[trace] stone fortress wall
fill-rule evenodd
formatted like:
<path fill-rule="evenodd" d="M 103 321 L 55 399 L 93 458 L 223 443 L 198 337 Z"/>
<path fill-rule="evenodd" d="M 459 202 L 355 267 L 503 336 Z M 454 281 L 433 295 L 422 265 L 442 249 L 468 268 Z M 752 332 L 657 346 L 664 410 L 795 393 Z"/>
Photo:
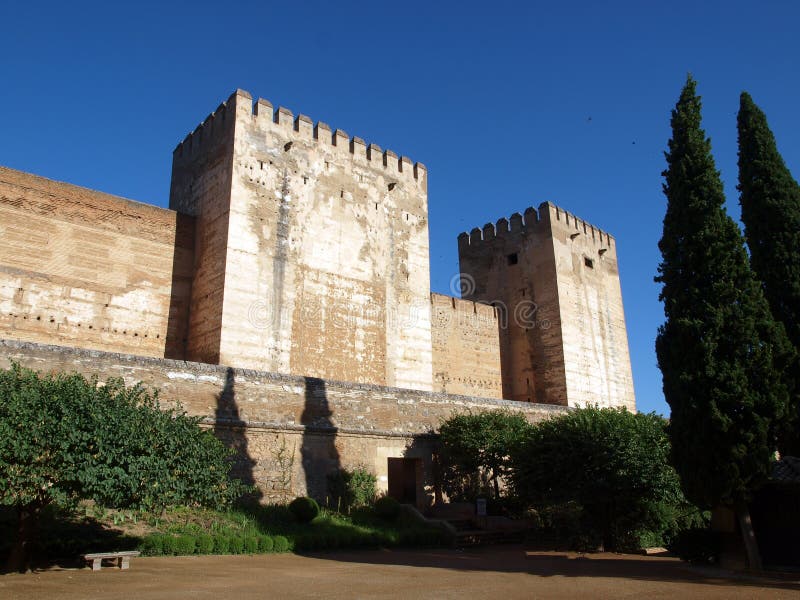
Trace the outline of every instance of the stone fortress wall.
<path fill-rule="evenodd" d="M 192 272 L 194 237 L 194 219 L 190 216 L 75 186 L 0 167 L 0 337 L 104 350 L 128 352 L 145 356 L 182 358 Z"/>
<path fill-rule="evenodd" d="M 523 215 L 519 213 L 459 236 L 459 256 L 466 298 L 494 305 L 500 310 L 507 325 L 500 328 L 503 397 L 514 400 L 571 406 L 623 406 L 635 411 L 635 399 L 622 300 L 615 240 L 612 236 L 550 203 L 543 203 L 538 210 L 529 207 Z"/>
<path fill-rule="evenodd" d="M 392 492 L 392 461 L 409 460 L 418 466 L 398 465 L 406 479 L 416 470 L 417 503 L 429 503 L 435 431 L 442 419 L 458 411 L 503 407 L 520 410 L 533 421 L 585 403 L 635 408 L 614 238 L 549 203 L 458 237 L 463 299 L 430 293 L 427 168 L 330 127 L 238 90 L 174 149 L 169 211 L 0 167 L 0 340 L 3 354 L 41 370 L 63 369 L 155 385 L 167 400 L 180 400 L 191 414 L 202 416 L 220 437 L 239 449 L 238 471 L 257 483 L 268 498 L 276 498 L 276 452 L 291 447 L 298 451 L 291 493 L 323 494 L 325 474 L 337 466 L 365 465 L 376 473 L 382 488 Z"/>

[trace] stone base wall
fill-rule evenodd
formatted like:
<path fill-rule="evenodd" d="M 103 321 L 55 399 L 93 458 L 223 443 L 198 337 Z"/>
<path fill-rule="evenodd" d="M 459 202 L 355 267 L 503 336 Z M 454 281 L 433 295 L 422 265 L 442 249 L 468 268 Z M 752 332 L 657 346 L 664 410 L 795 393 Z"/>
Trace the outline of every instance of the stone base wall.
<path fill-rule="evenodd" d="M 0 355 L 5 369 L 12 360 L 34 370 L 76 372 L 101 379 L 122 378 L 128 385 L 139 382 L 158 390 L 162 402 L 178 402 L 192 415 L 201 416 L 220 438 L 237 449 L 236 474 L 256 483 L 267 501 L 308 493 L 324 500 L 326 475 L 338 467 L 364 466 L 377 476 L 380 490 L 388 490 L 388 458 L 419 459 L 416 500 L 420 506 L 433 500 L 433 484 L 431 463 L 439 424 L 454 413 L 503 408 L 522 412 L 532 423 L 566 411 L 561 407 L 301 377 L 206 364 L 6 340 L 0 340 Z"/>

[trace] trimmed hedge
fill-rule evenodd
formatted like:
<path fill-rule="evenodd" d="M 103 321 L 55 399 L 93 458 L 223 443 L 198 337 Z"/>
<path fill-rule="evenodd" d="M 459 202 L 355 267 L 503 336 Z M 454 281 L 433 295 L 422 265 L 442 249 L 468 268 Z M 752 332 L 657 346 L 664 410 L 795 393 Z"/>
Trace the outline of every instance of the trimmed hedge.
<path fill-rule="evenodd" d="M 145 556 L 208 554 L 239 554 L 246 553 L 251 554 L 277 552 L 287 552 L 290 548 L 289 540 L 282 536 L 272 537 L 268 535 L 250 536 L 207 535 L 203 534 L 197 536 L 185 535 L 177 536 L 156 533 L 148 535 L 142 539 L 138 547 L 139 551 Z"/>
<path fill-rule="evenodd" d="M 297 497 L 289 505 L 289 510 L 298 522 L 303 523 L 309 523 L 320 514 L 320 510 L 319 506 L 313 498 L 307 497 Z"/>
<path fill-rule="evenodd" d="M 395 520 L 399 514 L 401 506 L 397 500 L 389 496 L 380 497 L 375 503 L 374 508 L 376 514 L 380 517 L 387 520 Z"/>

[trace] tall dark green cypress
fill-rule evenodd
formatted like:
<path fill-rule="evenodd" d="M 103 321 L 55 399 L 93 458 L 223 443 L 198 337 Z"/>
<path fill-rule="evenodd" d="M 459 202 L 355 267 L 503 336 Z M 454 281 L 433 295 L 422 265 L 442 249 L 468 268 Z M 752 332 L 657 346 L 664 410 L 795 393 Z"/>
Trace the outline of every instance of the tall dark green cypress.
<path fill-rule="evenodd" d="M 739 227 L 725 212 L 723 187 L 711 153 L 711 145 L 701 126 L 701 100 L 696 94 L 696 83 L 690 76 L 671 115 L 672 137 L 666 157 L 664 192 L 668 200 L 661 242 L 662 260 L 656 280 L 663 284 L 661 293 L 666 319 L 657 336 L 656 349 L 666 399 L 671 408 L 669 431 L 672 443 L 672 456 L 687 498 L 704 507 L 727 505 L 743 510 L 744 503 L 766 479 L 775 449 L 774 421 L 782 417 L 789 393 L 778 374 L 793 352 L 782 327 L 774 322 L 760 285 L 751 270 Z"/>
<path fill-rule="evenodd" d="M 800 349 L 800 187 L 791 174 L 778 151 L 774 136 L 768 125 L 766 116 L 744 91 L 740 98 L 740 107 L 737 120 L 739 147 L 739 188 L 745 235 L 750 252 L 751 267 L 760 280 L 774 317 L 783 324 L 795 350 Z M 782 453 L 800 455 L 800 433 L 799 402 L 800 365 L 796 364 L 782 374 L 791 392 L 791 401 L 785 425 L 780 433 L 779 446 Z"/>

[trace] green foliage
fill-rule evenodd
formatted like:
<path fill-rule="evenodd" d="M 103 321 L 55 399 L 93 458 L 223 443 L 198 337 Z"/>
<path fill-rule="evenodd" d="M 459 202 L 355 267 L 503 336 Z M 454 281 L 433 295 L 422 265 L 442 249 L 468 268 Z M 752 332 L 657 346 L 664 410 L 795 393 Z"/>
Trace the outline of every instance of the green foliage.
<path fill-rule="evenodd" d="M 173 555 L 176 553 L 177 541 L 176 537 L 170 534 L 162 536 L 162 553 L 165 555 Z"/>
<path fill-rule="evenodd" d="M 778 151 L 775 139 L 764 114 L 747 93 L 742 93 L 737 121 L 739 149 L 739 180 L 740 202 L 752 269 L 761 282 L 773 316 L 783 324 L 795 350 L 800 349 L 800 186 L 794 179 Z M 800 408 L 798 384 L 800 380 L 799 366 L 796 362 L 792 369 L 786 369 L 782 374 L 788 388 L 793 392 L 791 409 L 787 415 L 787 422 L 780 427 L 779 444 L 782 454 L 800 454 L 800 435 L 798 431 L 798 412 Z"/>
<path fill-rule="evenodd" d="M 359 467 L 353 470 L 339 469 L 327 476 L 328 488 L 332 501 L 332 507 L 340 511 L 370 505 L 374 500 L 377 492 L 376 487 L 377 481 L 376 476 L 363 467 Z"/>
<path fill-rule="evenodd" d="M 127 389 L 121 380 L 109 380 L 104 385 L 76 374 L 39 374 L 15 365 L 0 373 L 0 503 L 17 506 L 43 506 L 53 502 L 66 506 L 81 498 L 91 498 L 108 506 L 150 509 L 185 503 L 218 507 L 230 503 L 241 491 L 241 486 L 229 481 L 228 450 L 209 432 L 198 427 L 199 420 L 176 409 L 159 406 L 157 397 L 138 385 Z"/>
<path fill-rule="evenodd" d="M 163 552 L 163 535 L 159 534 L 150 534 L 144 538 L 140 546 L 140 552 L 146 556 L 160 556 Z"/>
<path fill-rule="evenodd" d="M 397 518 L 400 512 L 400 504 L 396 499 L 389 496 L 383 496 L 376 501 L 374 507 L 375 514 L 379 517 L 385 520 L 393 520 Z"/>
<path fill-rule="evenodd" d="M 274 552 L 281 553 L 289 551 L 289 542 L 286 536 L 278 535 L 273 537 L 273 548 Z"/>
<path fill-rule="evenodd" d="M 244 552 L 251 554 L 259 552 L 259 538 L 254 536 L 249 536 L 244 539 Z"/>
<path fill-rule="evenodd" d="M 220 534 L 214 536 L 213 541 L 213 550 L 215 554 L 227 554 L 230 550 L 231 538 L 226 535 Z"/>
<path fill-rule="evenodd" d="M 656 349 L 666 399 L 671 408 L 669 433 L 672 441 L 672 461 L 678 471 L 686 497 L 703 507 L 744 502 L 767 477 L 775 447 L 775 425 L 784 414 L 789 392 L 779 374 L 794 361 L 793 352 L 782 327 L 773 320 L 760 285 L 752 273 L 738 226 L 725 212 L 723 188 L 711 154 L 711 145 L 701 127 L 701 104 L 690 76 L 672 113 L 672 138 L 669 142 L 664 189 L 668 202 L 660 248 L 663 257 L 656 280 L 663 284 L 661 293 L 666 319 L 657 336 Z"/>
<path fill-rule="evenodd" d="M 244 538 L 237 536 L 229 538 L 229 550 L 231 554 L 242 554 L 244 551 Z"/>
<path fill-rule="evenodd" d="M 582 536 L 581 545 L 596 548 L 603 543 L 607 549 L 620 549 L 636 544 L 636 533 L 642 529 L 665 528 L 669 524 L 662 522 L 661 503 L 676 505 L 683 501 L 676 473 L 668 463 L 669 443 L 665 430 L 666 421 L 655 414 L 635 414 L 619 409 L 582 408 L 543 422 L 531 428 L 528 438 L 517 449 L 513 457 L 513 490 L 521 499 L 558 519 L 556 526 L 568 530 L 568 535 L 576 540 Z M 553 505 L 572 508 L 573 510 L 553 509 Z"/>
<path fill-rule="evenodd" d="M 445 491 L 452 500 L 473 500 L 480 495 L 500 498 L 500 482 L 509 474 L 510 464 L 509 457 L 528 435 L 531 427 L 523 414 L 500 410 L 454 415 L 440 425 L 442 483 Z"/>
<path fill-rule="evenodd" d="M 184 535 L 176 537 L 175 541 L 175 555 L 187 555 L 194 554 L 197 546 L 197 539 L 193 536 Z"/>
<path fill-rule="evenodd" d="M 320 509 L 317 503 L 313 498 L 307 497 L 297 497 L 289 505 L 289 509 L 297 521 L 301 523 L 309 523 L 320 514 Z"/>
<path fill-rule="evenodd" d="M 274 544 L 273 540 L 270 536 L 266 535 L 258 536 L 258 548 L 260 552 L 264 553 L 268 553 L 273 551 Z"/>
<path fill-rule="evenodd" d="M 213 537 L 207 534 L 202 534 L 197 536 L 196 543 L 197 554 L 209 554 L 213 552 L 214 546 L 214 541 Z"/>

